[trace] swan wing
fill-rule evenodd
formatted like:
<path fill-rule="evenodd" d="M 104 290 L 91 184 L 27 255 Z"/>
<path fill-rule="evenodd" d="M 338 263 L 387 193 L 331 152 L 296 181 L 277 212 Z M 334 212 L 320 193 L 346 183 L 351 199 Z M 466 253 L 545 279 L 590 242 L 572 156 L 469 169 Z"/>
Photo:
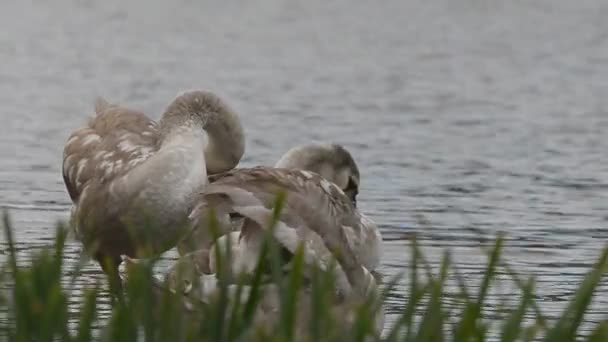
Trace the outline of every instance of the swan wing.
<path fill-rule="evenodd" d="M 273 210 L 278 192 L 285 192 L 284 205 L 274 231 L 274 236 L 281 245 L 293 253 L 299 244 L 303 242 L 305 249 L 305 257 L 307 261 L 317 260 L 322 264 L 326 262 L 328 256 L 336 258 L 341 270 L 337 275 L 343 289 L 348 291 L 348 285 L 367 287 L 369 273 L 360 264 L 349 240 L 347 234 L 353 239 L 360 235 L 363 228 L 360 215 L 349 199 L 337 186 L 314 173 L 301 170 L 260 167 L 245 169 L 237 169 L 216 176 L 211 184 L 206 186 L 194 211 L 194 223 L 202 218 L 209 208 L 221 207 L 224 212 L 228 211 L 235 212 L 257 223 L 257 229 L 242 229 L 240 239 L 255 241 L 254 237 L 260 236 L 259 232 L 269 227 L 273 219 Z M 340 281 L 342 271 L 346 278 Z M 245 245 L 245 250 L 253 249 Z"/>
<path fill-rule="evenodd" d="M 87 185 L 94 180 L 103 183 L 109 182 L 139 165 L 153 154 L 158 148 L 158 124 L 142 113 L 110 104 L 106 100 L 98 98 L 95 105 L 96 116 L 90 120 L 87 125 L 73 132 L 68 139 L 63 152 L 63 179 L 69 194 L 74 203 L 78 203 L 79 198 Z"/>

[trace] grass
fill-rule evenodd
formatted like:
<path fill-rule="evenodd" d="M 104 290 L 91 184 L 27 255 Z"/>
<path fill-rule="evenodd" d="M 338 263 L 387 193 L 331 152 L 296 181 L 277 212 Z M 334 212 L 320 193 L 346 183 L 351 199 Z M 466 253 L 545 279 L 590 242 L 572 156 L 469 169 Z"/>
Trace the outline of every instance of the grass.
<path fill-rule="evenodd" d="M 85 290 L 79 308 L 74 312 L 68 311 L 68 299 L 74 296 L 74 283 L 79 276 L 80 264 L 70 272 L 75 275 L 66 281 L 63 255 L 67 232 L 61 225 L 57 229 L 53 246 L 35 253 L 28 265 L 18 263 L 10 221 L 5 213 L 3 223 L 8 249 L 8 259 L 2 270 L 2 285 L 9 288 L 0 302 L 2 312 L 7 312 L 9 319 L 0 323 L 2 339 L 12 341 L 214 341 L 373 341 L 486 341 L 491 331 L 501 341 L 573 341 L 577 339 L 591 341 L 608 341 L 608 322 L 597 323 L 587 337 L 580 337 L 579 330 L 594 293 L 608 267 L 608 247 L 601 252 L 596 264 L 591 268 L 559 318 L 548 322 L 535 302 L 533 278 L 523 280 L 500 260 L 504 239 L 499 236 L 489 254 L 481 285 L 474 289 L 465 282 L 447 253 L 443 256 L 440 268 L 432 271 L 414 238 L 411 244 L 411 265 L 407 265 L 407 291 L 405 304 L 393 323 L 386 325 L 382 337 L 375 334 L 373 324 L 376 312 L 375 298 L 368 298 L 349 308 L 354 318 L 346 322 L 329 309 L 335 299 L 333 270 L 313 269 L 309 280 L 304 287 L 305 264 L 302 251 L 297 252 L 291 261 L 292 267 L 286 275 L 282 273 L 277 246 L 267 241 L 253 277 L 247 279 L 247 295 L 244 286 L 237 284 L 235 297 L 228 283 L 229 275 L 219 272 L 219 291 L 204 304 L 167 290 L 154 279 L 153 261 L 139 263 L 131 267 L 122 298 L 112 301 L 111 316 L 103 321 L 97 315 L 99 300 L 102 295 L 101 284 L 93 284 Z M 486 318 L 483 311 L 499 272 L 508 274 L 519 289 L 518 303 L 504 314 L 500 320 Z M 279 316 L 273 324 L 264 327 L 256 317 L 256 310 L 263 299 L 262 290 L 269 280 L 278 286 Z M 385 282 L 380 298 L 383 302 L 406 277 L 397 276 Z M 452 295 L 450 305 L 446 305 L 446 282 L 448 278 L 456 279 L 458 291 L 456 298 Z M 218 253 L 216 257 L 218 269 L 231 257 Z M 300 314 L 308 309 L 309 324 L 303 324 Z M 302 295 L 304 288 L 308 289 L 307 296 Z M 242 296 L 244 300 L 234 301 Z"/>

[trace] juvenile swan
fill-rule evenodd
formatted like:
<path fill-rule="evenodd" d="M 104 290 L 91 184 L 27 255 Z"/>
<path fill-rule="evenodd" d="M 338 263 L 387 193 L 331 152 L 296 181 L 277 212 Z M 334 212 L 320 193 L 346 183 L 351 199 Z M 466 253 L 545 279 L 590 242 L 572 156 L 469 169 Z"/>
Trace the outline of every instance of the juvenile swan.
<path fill-rule="evenodd" d="M 371 271 L 379 265 L 381 237 L 378 228 L 372 221 L 358 211 L 350 199 L 338 186 L 315 173 L 303 170 L 262 167 L 245 169 L 237 169 L 216 175 L 214 181 L 204 188 L 191 215 L 194 219 L 194 224 L 206 219 L 211 209 L 219 219 L 219 223 L 227 232 L 228 216 L 238 214 L 244 218 L 238 241 L 238 252 L 235 258 L 233 269 L 248 272 L 252 271 L 261 247 L 264 229 L 269 226 L 272 210 L 277 193 L 284 192 L 286 197 L 283 209 L 274 232 L 274 237 L 287 252 L 293 254 L 300 243 L 304 243 L 304 250 L 307 260 L 316 264 L 327 265 L 336 255 L 335 251 L 327 248 L 327 244 L 342 243 L 348 247 L 348 252 L 352 259 L 348 261 Z M 343 256 L 344 251 L 339 252 Z"/>
<path fill-rule="evenodd" d="M 375 224 L 360 214 L 348 196 L 335 184 L 330 182 L 316 173 L 304 170 L 262 167 L 235 169 L 215 176 L 213 182 L 204 187 L 193 213 L 194 217 L 203 219 L 212 208 L 220 219 L 220 224 L 230 224 L 226 216 L 236 213 L 244 218 L 240 232 L 232 232 L 219 238 L 212 248 L 225 247 L 226 240 L 230 240 L 233 247 L 238 244 L 237 248 L 232 249 L 232 264 L 228 266 L 230 272 L 254 274 L 260 255 L 264 238 L 272 220 L 276 195 L 280 190 L 285 193 L 283 207 L 272 235 L 282 249 L 282 267 L 289 268 L 292 257 L 299 245 L 303 245 L 304 266 L 304 279 L 312 280 L 311 268 L 328 269 L 334 259 L 338 262 L 334 288 L 337 300 L 330 309 L 342 312 L 341 317 L 346 317 L 350 305 L 378 293 L 376 281 L 364 263 L 375 265 L 378 261 L 360 257 L 365 254 L 364 249 L 377 249 L 381 239 Z M 203 299 L 213 293 L 214 285 L 208 282 L 214 278 L 213 250 L 209 254 L 197 252 L 190 255 L 198 257 L 183 257 L 168 274 L 169 284 L 177 291 Z M 274 322 L 278 321 L 278 293 L 273 284 L 264 286 L 261 307 L 256 309 L 261 321 Z M 381 330 L 383 319 L 382 308 L 377 312 L 376 329 Z M 297 313 L 304 315 L 297 325 L 305 326 L 307 319 L 304 307 Z M 204 286 L 191 286 L 196 283 L 205 284 Z M 203 267 L 197 263 L 202 262 L 207 264 Z"/>
<path fill-rule="evenodd" d="M 336 144 L 310 144 L 293 148 L 283 155 L 275 166 L 276 169 L 293 170 L 302 170 L 303 174 L 318 177 L 325 181 L 321 183 L 326 187 L 338 188 L 352 204 L 355 209 L 360 180 L 359 170 L 351 154 L 343 146 Z M 355 210 L 362 224 L 360 232 L 350 227 L 344 227 L 345 235 L 360 263 L 369 270 L 375 270 L 380 262 L 381 245 L 381 237 L 377 226 L 367 217 Z M 206 224 L 206 216 L 201 221 L 200 213 L 195 211 L 192 216 L 198 226 L 191 238 L 186 239 L 178 246 L 181 255 L 201 249 L 209 250 L 212 240 Z M 217 216 L 225 229 L 222 233 L 235 229 L 234 219 L 231 228 L 228 224 L 230 216 L 234 217 L 236 213 L 232 212 L 225 216 L 226 208 L 222 203 L 224 215 Z M 258 192 L 264 194 L 280 189 L 281 185 L 266 183 L 267 188 L 253 189 L 254 194 Z M 289 193 L 293 191 L 300 191 L 296 184 L 292 184 L 292 186 L 284 189 Z M 272 172 L 273 168 L 267 167 L 258 167 L 257 172 L 262 173 L 266 171 Z M 209 177 L 211 182 L 221 179 L 225 175 L 220 174 Z M 304 196 L 301 201 L 308 199 Z M 237 229 L 244 224 L 240 223 Z M 207 268 L 206 264 L 203 268 Z"/>
<path fill-rule="evenodd" d="M 358 167 L 350 152 L 338 144 L 310 144 L 293 148 L 284 154 L 275 165 L 276 168 L 297 169 L 314 172 L 338 186 L 351 201 L 356 209 L 360 183 L 360 175 Z M 360 234 L 345 226 L 345 234 L 355 254 L 363 266 L 371 271 L 376 269 L 380 262 L 381 254 L 381 236 L 377 225 L 362 213 L 358 212 L 363 223 Z"/>
<path fill-rule="evenodd" d="M 303 246 L 304 260 L 302 292 L 298 297 L 296 325 L 296 334 L 305 333 L 313 313 L 309 311 L 312 271 L 315 267 L 326 269 L 334 260 L 338 261 L 335 277 L 334 298 L 327 308 L 339 322 L 352 324 L 352 306 L 371 296 L 378 295 L 378 286 L 370 271 L 379 266 L 381 237 L 376 225 L 357 210 L 355 205 L 359 182 L 359 172 L 351 155 L 340 145 L 307 145 L 292 149 L 276 164 L 282 168 L 262 167 L 233 170 L 210 177 L 211 183 L 204 187 L 191 215 L 194 225 L 202 224 L 192 238 L 185 239 L 201 249 L 181 257 L 166 274 L 167 286 L 193 300 L 209 301 L 217 292 L 215 249 L 225 252 L 229 242 L 231 254 L 227 270 L 229 274 L 246 273 L 250 275 L 254 272 L 261 254 L 261 247 L 270 223 L 277 193 L 284 192 L 286 197 L 273 236 L 281 248 L 281 267 L 287 271 L 291 266 L 292 256 L 299 244 Z M 280 321 L 280 294 L 274 282 L 262 284 L 260 301 L 253 314 L 256 325 L 271 327 Z M 228 284 L 230 306 L 239 301 L 244 304 L 245 299 L 237 297 L 236 284 L 244 285 L 242 294 L 250 290 L 249 278 L 232 277 Z M 219 221 L 220 231 L 226 233 L 213 242 L 205 224 L 212 209 Z M 374 307 L 376 333 L 381 333 L 384 321 L 383 307 Z M 234 231 L 235 216 L 240 218 L 241 225 Z M 238 279 L 245 280 L 244 284 L 233 282 Z"/>
<path fill-rule="evenodd" d="M 99 97 L 95 106 L 96 116 L 84 127 L 73 132 L 65 145 L 63 157 L 63 178 L 73 204 L 71 222 L 86 251 L 95 258 L 110 277 L 118 276 L 117 267 L 121 260 L 120 256 L 145 257 L 161 253 L 174 246 L 189 228 L 188 216 L 196 194 L 207 181 L 208 175 L 226 171 L 236 166 L 244 152 L 243 130 L 238 117 L 222 100 L 212 93 L 201 91 L 191 91 L 178 96 L 166 109 L 158 124 L 142 113 L 111 104 Z"/>

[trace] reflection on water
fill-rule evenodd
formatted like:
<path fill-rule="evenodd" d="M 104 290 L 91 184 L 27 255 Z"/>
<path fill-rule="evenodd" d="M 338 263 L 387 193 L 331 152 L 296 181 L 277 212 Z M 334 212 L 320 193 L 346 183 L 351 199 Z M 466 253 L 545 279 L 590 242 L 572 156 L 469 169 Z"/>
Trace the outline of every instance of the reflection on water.
<path fill-rule="evenodd" d="M 68 134 L 91 114 L 96 94 L 142 110 L 156 118 L 179 90 L 204 87 L 216 91 L 241 113 L 247 133 L 247 156 L 242 165 L 271 164 L 294 144 L 329 140 L 343 143 L 354 153 L 362 172 L 361 208 L 381 224 L 386 242 L 382 271 L 389 276 L 408 268 L 407 236 L 416 232 L 434 268 L 444 248 L 450 247 L 461 271 L 472 286 L 478 283 L 486 260 L 479 246 L 488 246 L 498 231 L 507 233 L 506 258 L 521 274 L 537 276 L 538 301 L 550 316 L 557 316 L 608 238 L 608 164 L 603 152 L 608 149 L 605 133 L 608 128 L 608 21 L 608 6 L 602 0 L 542 0 L 533 2 L 460 0 L 427 2 L 392 0 L 382 2 L 350 1 L 231 1 L 102 2 L 63 0 L 54 3 L 12 1 L 1 5 L 0 55 L 5 66 L 0 69 L 0 204 L 9 208 L 18 231 L 19 249 L 24 253 L 49 243 L 55 221 L 68 217 L 69 201 L 60 176 L 62 147 Z M 591 322 L 606 318 L 605 282 L 586 321 Z M 98 267 L 92 264 L 85 268 L 82 286 L 100 276 Z M 405 288 L 390 298 L 390 313 L 404 305 Z M 510 297 L 514 287 L 506 285 L 491 298 L 497 302 Z M 67 258 L 78 258 L 78 244 L 71 243 Z M 430 225 L 418 224 L 417 216 L 424 217 Z"/>

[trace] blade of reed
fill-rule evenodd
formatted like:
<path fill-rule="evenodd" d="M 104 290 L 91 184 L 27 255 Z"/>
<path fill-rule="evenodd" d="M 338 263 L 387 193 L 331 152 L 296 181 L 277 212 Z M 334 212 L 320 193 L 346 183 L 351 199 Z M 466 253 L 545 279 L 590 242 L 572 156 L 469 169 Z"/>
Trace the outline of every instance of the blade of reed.
<path fill-rule="evenodd" d="M 509 342 L 516 341 L 520 334 L 523 330 L 522 323 L 529 306 L 530 306 L 533 298 L 534 286 L 534 280 L 530 279 L 522 288 L 523 294 L 517 309 L 513 311 L 503 324 L 501 335 L 501 342 Z"/>
<path fill-rule="evenodd" d="M 294 340 L 295 330 L 296 314 L 298 310 L 297 307 L 300 289 L 303 279 L 304 252 L 304 248 L 303 244 L 300 244 L 292 258 L 290 271 L 284 297 L 281 303 L 281 317 L 280 324 L 283 329 L 283 335 L 286 341 L 290 341 Z"/>
<path fill-rule="evenodd" d="M 587 275 L 577 290 L 574 297 L 564 310 L 560 318 L 554 326 L 547 333 L 545 341 L 553 341 L 576 340 L 576 333 L 584 315 L 590 303 L 594 293 L 608 267 L 608 247 L 606 247 L 591 271 Z"/>
<path fill-rule="evenodd" d="M 209 333 L 209 341 L 223 341 L 224 339 L 226 313 L 229 305 L 229 296 L 227 283 L 229 278 L 229 271 L 230 265 L 227 265 L 222 253 L 222 249 L 219 245 L 215 248 L 216 266 L 219 289 L 217 296 L 213 298 L 211 308 L 209 324 L 206 325 Z M 210 210 L 208 225 L 216 242 L 219 237 L 219 224 L 214 210 Z"/>
<path fill-rule="evenodd" d="M 426 284 L 420 285 L 418 279 L 418 268 L 420 253 L 415 235 L 411 240 L 411 264 L 408 299 L 405 308 L 399 318 L 394 324 L 387 335 L 385 341 L 396 341 L 400 340 L 402 330 L 405 330 L 404 341 L 412 341 L 415 331 L 413 328 L 413 321 L 416 308 L 421 300 L 430 288 Z"/>
<path fill-rule="evenodd" d="M 85 293 L 83 299 L 83 304 L 81 305 L 79 321 L 77 332 L 76 341 L 81 342 L 86 342 L 92 340 L 92 325 L 96 318 L 97 300 L 98 292 L 98 288 L 96 284 L 92 289 L 88 289 Z"/>
<path fill-rule="evenodd" d="M 606 320 L 599 323 L 587 340 L 589 342 L 603 342 L 608 341 L 608 320 Z"/>
<path fill-rule="evenodd" d="M 533 296 L 531 299 L 530 304 L 535 314 L 536 324 L 540 329 L 545 330 L 547 329 L 547 325 L 546 321 L 547 321 Z M 524 282 L 515 271 L 511 268 L 509 264 L 503 261 L 502 266 L 509 275 L 519 289 L 523 292 L 524 290 L 525 284 Z"/>
<path fill-rule="evenodd" d="M 431 289 L 429 301 L 418 330 L 416 341 L 443 341 L 443 332 L 444 314 L 442 308 L 442 302 L 443 290 L 447 275 L 450 263 L 450 258 L 449 253 L 445 252 L 442 261 L 439 274 L 437 278 L 434 277 L 430 279 Z"/>
<path fill-rule="evenodd" d="M 500 234 L 491 250 L 487 266 L 481 283 L 479 289 L 476 300 L 466 303 L 462 313 L 454 331 L 454 341 L 469 341 L 469 339 L 474 337 L 478 339 L 482 337 L 485 333 L 486 329 L 479 321 L 481 317 L 483 306 L 492 281 L 496 273 L 496 269 L 499 261 L 504 239 Z"/>

